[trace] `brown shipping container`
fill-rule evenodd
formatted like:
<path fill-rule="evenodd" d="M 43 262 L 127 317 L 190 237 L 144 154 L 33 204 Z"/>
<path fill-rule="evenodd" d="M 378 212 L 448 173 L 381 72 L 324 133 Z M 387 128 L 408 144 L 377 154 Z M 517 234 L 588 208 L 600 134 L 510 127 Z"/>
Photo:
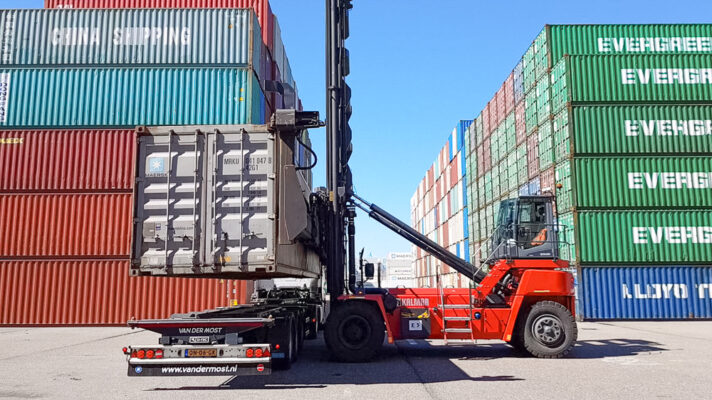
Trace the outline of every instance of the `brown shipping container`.
<path fill-rule="evenodd" d="M 531 134 L 527 139 L 527 151 L 528 173 L 529 179 L 533 179 L 535 177 L 539 174 L 539 165 L 538 142 L 538 138 L 537 134 Z"/>
<path fill-rule="evenodd" d="M 504 83 L 497 92 L 495 96 L 496 101 L 497 105 L 496 126 L 499 126 L 504 120 L 506 116 L 506 106 L 505 91 L 506 83 Z"/>
<path fill-rule="evenodd" d="M 274 18 L 268 0 L 45 0 L 45 8 L 86 9 L 99 9 L 154 8 L 158 9 L 171 8 L 253 8 L 258 18 L 262 33 L 264 43 L 270 50 L 273 54 L 274 34 Z"/>
<path fill-rule="evenodd" d="M 555 182 L 555 169 L 552 165 L 552 167 L 542 172 L 540 177 L 541 185 L 540 184 L 542 194 L 555 194 L 555 188 L 554 186 Z"/>
<path fill-rule="evenodd" d="M 132 223 L 132 194 L 9 194 L 0 196 L 0 259 L 25 258 L 128 258 L 130 254 L 130 242 Z"/>
<path fill-rule="evenodd" d="M 135 151 L 135 133 L 131 130 L 49 130 L 27 131 L 0 131 L 0 191 L 11 192 L 131 191 L 133 187 L 133 174 Z"/>
<path fill-rule="evenodd" d="M 523 143 L 526 139 L 526 130 L 525 113 L 525 109 L 524 102 L 521 102 L 515 106 L 515 124 L 516 144 L 519 145 Z"/>
<path fill-rule="evenodd" d="M 504 85 L 505 93 L 504 92 L 505 99 L 505 117 L 512 111 L 515 106 L 514 93 L 514 73 L 512 72 L 509 76 L 505 82 L 505 87 Z"/>
<path fill-rule="evenodd" d="M 488 138 L 490 135 L 492 126 L 491 125 L 493 124 L 490 118 L 490 110 L 492 101 L 491 103 L 490 101 L 482 112 L 483 124 L 483 132 L 484 138 Z"/>
<path fill-rule="evenodd" d="M 143 277 L 129 277 L 129 261 L 14 261 L 0 263 L 0 325 L 117 325 L 124 326 L 129 319 L 167 318 L 174 313 L 184 313 L 237 304 L 246 304 L 251 296 L 252 283 L 248 281 Z"/>

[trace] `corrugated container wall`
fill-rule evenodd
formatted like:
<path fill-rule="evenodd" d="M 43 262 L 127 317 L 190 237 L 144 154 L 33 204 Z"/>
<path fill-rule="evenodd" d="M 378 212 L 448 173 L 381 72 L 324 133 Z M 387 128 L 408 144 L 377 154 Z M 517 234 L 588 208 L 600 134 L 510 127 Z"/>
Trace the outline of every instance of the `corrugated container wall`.
<path fill-rule="evenodd" d="M 124 326 L 129 319 L 166 318 L 175 313 L 184 313 L 249 302 L 252 287 L 245 282 L 229 280 L 132 277 L 128 275 L 128 261 L 5 261 L 0 269 L 0 325 L 113 325 Z"/>
<path fill-rule="evenodd" d="M 255 10 L 262 28 L 263 42 L 271 51 L 273 44 L 273 15 L 268 0 L 45 0 L 45 8 L 72 9 L 135 9 L 140 8 L 149 9 L 153 8 L 160 9 L 223 8 L 251 8 Z"/>
<path fill-rule="evenodd" d="M 0 192 L 50 192 L 101 191 L 131 191 L 133 186 L 133 171 L 135 160 L 135 134 L 133 130 L 60 130 L 16 131 L 0 131 Z"/>
<path fill-rule="evenodd" d="M 83 68 L 50 69 L 10 69 L 0 70 L 0 84 L 5 83 L 10 87 L 6 102 L 7 114 L 0 114 L 0 126 L 17 128 L 96 126 L 133 128 L 138 125 L 262 124 L 264 117 L 264 98 L 256 77 L 249 68 Z"/>
<path fill-rule="evenodd" d="M 224 65 L 251 67 L 259 72 L 262 48 L 260 27 L 254 12 L 244 9 L 181 9 L 57 10 L 27 9 L 23 10 L 0 10 L 0 32 L 9 32 L 0 39 L 3 50 L 0 64 L 7 65 L 117 65 L 168 64 L 175 66 L 183 64 Z"/>
<path fill-rule="evenodd" d="M 697 318 L 708 319 L 712 318 L 712 266 L 627 266 L 593 267 L 581 268 L 581 290 L 584 308 L 580 311 L 586 319 L 693 319 Z"/>
<path fill-rule="evenodd" d="M 122 194 L 4 194 L 0 196 L 0 258 L 121 258 L 128 259 L 130 252 L 130 242 L 132 223 L 132 193 Z"/>

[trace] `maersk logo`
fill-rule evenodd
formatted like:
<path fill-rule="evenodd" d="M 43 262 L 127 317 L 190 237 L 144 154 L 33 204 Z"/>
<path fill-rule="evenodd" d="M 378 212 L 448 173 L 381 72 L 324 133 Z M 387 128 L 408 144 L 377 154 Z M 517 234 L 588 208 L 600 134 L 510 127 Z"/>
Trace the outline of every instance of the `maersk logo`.
<path fill-rule="evenodd" d="M 712 120 L 625 120 L 625 132 L 627 137 L 636 137 L 643 136 L 647 137 L 656 136 L 712 136 Z"/>
<path fill-rule="evenodd" d="M 669 244 L 712 244 L 712 227 L 701 226 L 703 227 L 633 227 L 632 232 L 634 244 L 660 244 L 664 243 Z"/>
<path fill-rule="evenodd" d="M 149 173 L 154 174 L 161 174 L 165 173 L 165 162 L 163 158 L 149 158 Z"/>
<path fill-rule="evenodd" d="M 708 283 L 702 284 L 696 284 L 692 291 L 686 284 L 656 283 L 654 284 L 634 284 L 629 286 L 628 284 L 622 284 L 622 293 L 624 299 L 688 299 L 693 292 L 699 299 L 712 298 L 712 284 Z"/>
<path fill-rule="evenodd" d="M 690 52 L 707 53 L 712 52 L 712 38 L 708 37 L 626 37 L 620 38 L 602 37 L 597 40 L 599 53 L 629 53 L 662 52 L 666 53 L 683 52 Z"/>
<path fill-rule="evenodd" d="M 660 68 L 658 69 L 621 69 L 622 84 L 627 85 L 638 84 L 642 85 L 655 84 L 712 84 L 712 68 Z"/>
<path fill-rule="evenodd" d="M 646 189 L 708 189 L 712 188 L 712 172 L 655 172 L 651 173 L 643 172 L 631 172 L 627 174 L 628 178 L 628 188 L 633 190 Z"/>

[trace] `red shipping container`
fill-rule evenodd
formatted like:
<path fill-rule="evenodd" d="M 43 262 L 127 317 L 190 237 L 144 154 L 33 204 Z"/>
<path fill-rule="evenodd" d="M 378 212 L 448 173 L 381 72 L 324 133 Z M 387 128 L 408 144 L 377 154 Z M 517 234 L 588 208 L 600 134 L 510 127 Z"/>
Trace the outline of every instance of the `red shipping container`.
<path fill-rule="evenodd" d="M 514 73 L 512 72 L 507 79 L 504 84 L 505 108 L 505 117 L 513 110 L 515 106 L 514 91 Z"/>
<path fill-rule="evenodd" d="M 529 179 L 533 179 L 535 177 L 539 174 L 539 166 L 538 143 L 538 138 L 536 134 L 531 134 L 527 139 L 527 153 L 528 173 Z"/>
<path fill-rule="evenodd" d="M 496 109 L 496 125 L 495 127 L 500 125 L 504 120 L 506 116 L 506 108 L 505 89 L 505 85 L 504 83 L 497 92 L 495 96 L 497 106 Z"/>
<path fill-rule="evenodd" d="M 524 102 L 521 102 L 515 106 L 515 122 L 516 144 L 518 145 L 522 144 L 526 139 L 526 130 L 525 113 L 525 109 Z"/>
<path fill-rule="evenodd" d="M 555 170 L 553 166 L 546 170 L 541 173 L 541 191 L 543 195 L 549 194 L 554 195 L 555 193 Z"/>
<path fill-rule="evenodd" d="M 484 139 L 483 143 L 483 147 L 484 169 L 485 172 L 489 172 L 492 168 L 491 153 L 491 138 L 487 137 L 489 138 Z"/>
<path fill-rule="evenodd" d="M 268 0 L 45 0 L 45 8 L 83 9 L 98 9 L 153 8 L 159 9 L 168 8 L 253 8 L 257 16 L 262 31 L 263 41 L 273 54 L 274 35 L 274 18 Z"/>
<path fill-rule="evenodd" d="M 490 118 L 490 103 L 489 102 L 482 112 L 483 128 L 483 137 L 486 138 L 490 136 L 492 126 Z"/>
<path fill-rule="evenodd" d="M 458 169 L 458 162 L 459 156 L 455 158 L 452 161 L 449 166 L 450 178 L 450 186 L 447 190 L 453 189 L 456 185 L 460 177 L 459 178 Z"/>
<path fill-rule="evenodd" d="M 252 282 L 214 279 L 149 277 L 129 277 L 129 261 L 5 261 L 0 269 L 0 325 L 109 325 L 124 326 L 129 319 L 167 318 L 174 313 L 184 313 L 237 304 L 244 304 L 249 301 L 252 291 Z"/>
<path fill-rule="evenodd" d="M 3 258 L 105 258 L 120 258 L 127 259 L 130 255 L 130 243 L 132 224 L 132 193 L 124 194 L 56 194 L 52 195 L 26 194 L 0 195 L 0 253 Z"/>
<path fill-rule="evenodd" d="M 135 162 L 135 133 L 131 130 L 43 130 L 31 131 L 20 130 L 16 131 L 0 131 L 0 190 L 4 192 L 48 192 L 77 191 L 131 191 L 133 187 L 133 173 Z"/>

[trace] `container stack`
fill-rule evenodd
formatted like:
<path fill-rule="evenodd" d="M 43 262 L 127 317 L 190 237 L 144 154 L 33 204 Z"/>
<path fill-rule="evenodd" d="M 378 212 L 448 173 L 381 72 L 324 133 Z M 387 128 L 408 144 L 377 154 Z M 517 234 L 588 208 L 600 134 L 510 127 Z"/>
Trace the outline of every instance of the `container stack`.
<path fill-rule="evenodd" d="M 176 312 L 186 312 L 248 301 L 250 294 L 247 282 L 210 279 L 128 278 L 136 149 L 135 127 L 144 125 L 263 124 L 276 108 L 301 106 L 277 24 L 267 1 L 207 0 L 151 2 L 145 1 L 47 0 L 46 9 L 0 10 L 0 217 L 0 325 L 124 324 L 129 318 L 162 318 Z M 283 87 L 279 92 L 265 90 Z"/>
<path fill-rule="evenodd" d="M 440 151 L 436 160 L 420 183 L 416 192 L 411 199 L 411 221 L 413 228 L 460 257 L 469 259 L 469 233 L 467 225 L 468 215 L 466 184 L 466 165 L 465 149 L 469 146 L 467 132 L 473 120 L 461 120 L 453 130 L 446 144 Z M 465 278 L 461 277 L 447 265 L 440 266 L 435 258 L 415 247 L 415 267 L 418 286 L 423 287 L 435 287 L 438 267 L 443 287 L 460 287 L 467 284 Z"/>
<path fill-rule="evenodd" d="M 588 319 L 691 318 L 712 318 L 712 268 L 708 265 L 712 257 L 712 151 L 712 25 L 589 25 L 585 26 L 547 26 L 542 30 L 486 108 L 480 112 L 469 130 L 470 143 L 467 173 L 473 263 L 487 255 L 500 199 L 526 195 L 555 194 L 562 239 L 561 257 L 570 261 L 578 279 L 579 314 Z M 514 97 L 510 107 L 507 95 Z"/>

